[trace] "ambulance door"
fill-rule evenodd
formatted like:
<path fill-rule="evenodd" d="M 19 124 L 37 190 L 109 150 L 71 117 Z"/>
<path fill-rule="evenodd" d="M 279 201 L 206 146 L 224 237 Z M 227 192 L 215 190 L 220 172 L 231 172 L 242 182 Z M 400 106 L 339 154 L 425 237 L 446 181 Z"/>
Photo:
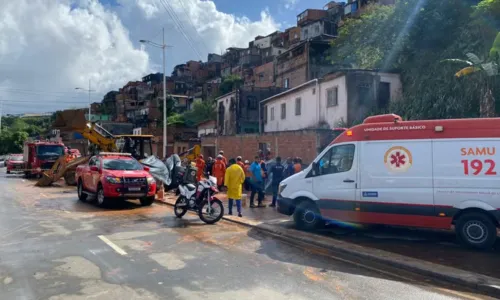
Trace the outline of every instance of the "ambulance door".
<path fill-rule="evenodd" d="M 357 152 L 356 147 L 357 141 L 352 143 L 336 144 L 331 146 L 316 163 L 317 173 L 312 177 L 313 185 L 313 192 L 319 200 L 318 205 L 324 216 L 324 210 L 329 213 L 335 213 L 332 211 L 342 211 L 347 209 L 347 206 L 354 206 L 357 175 Z M 331 218 L 336 218 L 332 214 Z"/>

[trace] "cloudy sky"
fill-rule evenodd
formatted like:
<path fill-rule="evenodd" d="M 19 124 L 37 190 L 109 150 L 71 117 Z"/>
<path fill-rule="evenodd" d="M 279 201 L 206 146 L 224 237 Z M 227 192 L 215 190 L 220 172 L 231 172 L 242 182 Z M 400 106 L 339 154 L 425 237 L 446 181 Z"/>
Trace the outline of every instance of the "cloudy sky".
<path fill-rule="evenodd" d="M 220 53 L 230 46 L 246 46 L 256 35 L 265 35 L 279 29 L 283 30 L 295 23 L 296 15 L 307 8 L 321 8 L 329 1 L 315 0 L 256 0 L 250 1 L 230 0 L 17 0 L 0 0 L 0 99 L 3 109 L 3 114 L 47 112 L 62 108 L 86 107 L 88 100 L 88 92 L 74 89 L 80 87 L 88 90 L 89 79 L 91 83 L 91 102 L 100 101 L 107 91 L 121 87 L 130 80 L 138 80 L 147 73 L 161 71 L 161 49 L 139 44 L 139 39 L 146 39 L 161 43 L 161 28 L 165 26 L 166 42 L 173 47 L 167 49 L 167 74 L 171 72 L 173 66 L 191 59 L 205 61 L 208 53 Z"/>

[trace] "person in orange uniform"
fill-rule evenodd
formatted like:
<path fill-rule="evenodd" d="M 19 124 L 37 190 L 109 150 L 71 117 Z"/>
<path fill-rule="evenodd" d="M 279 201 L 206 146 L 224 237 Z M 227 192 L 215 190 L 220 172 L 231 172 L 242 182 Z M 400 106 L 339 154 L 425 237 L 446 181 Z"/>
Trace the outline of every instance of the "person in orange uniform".
<path fill-rule="evenodd" d="M 298 157 L 294 159 L 294 171 L 295 173 L 299 173 L 302 170 L 301 159 L 299 159 Z"/>
<path fill-rule="evenodd" d="M 197 181 L 201 181 L 205 167 L 205 162 L 203 158 L 204 158 L 202 154 L 201 153 L 197 159 L 196 159 L 197 177 Z"/>
<path fill-rule="evenodd" d="M 242 160 L 242 157 L 240 156 L 238 156 L 236 160 L 236 162 L 244 171 L 245 165 Z"/>
<path fill-rule="evenodd" d="M 222 155 L 218 155 L 214 164 L 213 163 L 212 172 L 213 176 L 217 178 L 217 184 L 220 190 L 224 184 L 224 179 L 226 168 L 226 164 L 224 163 Z"/>
<path fill-rule="evenodd" d="M 227 168 L 227 166 L 228 162 L 225 156 L 224 157 L 224 152 L 225 151 L 221 150 L 220 149 L 219 154 L 222 158 L 222 160 L 224 163 Z"/>

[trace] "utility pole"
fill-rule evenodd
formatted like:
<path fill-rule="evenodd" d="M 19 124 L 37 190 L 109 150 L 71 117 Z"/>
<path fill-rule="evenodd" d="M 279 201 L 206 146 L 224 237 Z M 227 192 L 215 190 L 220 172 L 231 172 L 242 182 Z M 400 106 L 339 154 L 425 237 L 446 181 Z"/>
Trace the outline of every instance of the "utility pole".
<path fill-rule="evenodd" d="M 89 121 L 91 121 L 91 80 L 89 79 L 88 97 L 89 101 Z"/>
<path fill-rule="evenodd" d="M 162 48 L 163 52 L 163 108 L 164 106 L 163 113 L 163 155 L 165 159 L 167 156 L 167 143 L 168 145 L 167 136 L 167 111 L 166 90 L 166 54 L 165 33 L 164 28 L 162 28 L 163 36 Z"/>
<path fill-rule="evenodd" d="M 162 54 L 163 56 L 163 108 L 164 106 L 163 113 L 163 153 L 164 157 L 167 157 L 167 112 L 166 89 L 166 48 L 170 46 L 165 45 L 165 31 L 162 27 L 163 37 L 162 43 L 161 45 L 157 43 L 153 42 L 149 40 L 140 40 L 139 42 L 148 44 L 158 48 L 161 48 L 163 52 Z"/>
<path fill-rule="evenodd" d="M 0 100 L 0 135 L 2 131 L 2 123 L 3 107 L 3 100 Z"/>

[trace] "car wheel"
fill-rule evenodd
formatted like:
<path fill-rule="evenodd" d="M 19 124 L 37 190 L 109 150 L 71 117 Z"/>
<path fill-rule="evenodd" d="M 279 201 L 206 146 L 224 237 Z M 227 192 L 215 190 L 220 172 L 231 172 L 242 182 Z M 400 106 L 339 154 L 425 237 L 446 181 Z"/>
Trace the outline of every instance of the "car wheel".
<path fill-rule="evenodd" d="M 97 191 L 96 199 L 97 201 L 98 206 L 102 207 L 106 207 L 108 201 L 104 195 L 104 190 L 101 185 L 99 185 Z"/>
<path fill-rule="evenodd" d="M 491 248 L 496 241 L 497 233 L 496 227 L 495 225 L 489 216 L 483 213 L 467 213 L 459 217 L 456 223 L 456 233 L 460 241 L 466 246 L 472 248 L 485 250 Z"/>
<path fill-rule="evenodd" d="M 11 173 L 8 169 L 6 173 L 9 174 Z"/>
<path fill-rule="evenodd" d="M 313 202 L 309 201 L 302 201 L 296 208 L 294 214 L 294 218 L 295 224 L 298 229 L 305 230 L 313 230 L 318 228 L 323 222 L 321 215 L 317 207 Z"/>
<path fill-rule="evenodd" d="M 88 196 L 84 191 L 83 184 L 81 180 L 79 180 L 78 183 L 77 189 L 78 195 L 78 199 L 83 202 L 86 202 L 88 197 Z"/>
<path fill-rule="evenodd" d="M 140 202 L 142 206 L 148 206 L 152 205 L 153 201 L 154 203 L 155 197 L 153 196 L 151 197 L 145 197 L 140 199 Z"/>

